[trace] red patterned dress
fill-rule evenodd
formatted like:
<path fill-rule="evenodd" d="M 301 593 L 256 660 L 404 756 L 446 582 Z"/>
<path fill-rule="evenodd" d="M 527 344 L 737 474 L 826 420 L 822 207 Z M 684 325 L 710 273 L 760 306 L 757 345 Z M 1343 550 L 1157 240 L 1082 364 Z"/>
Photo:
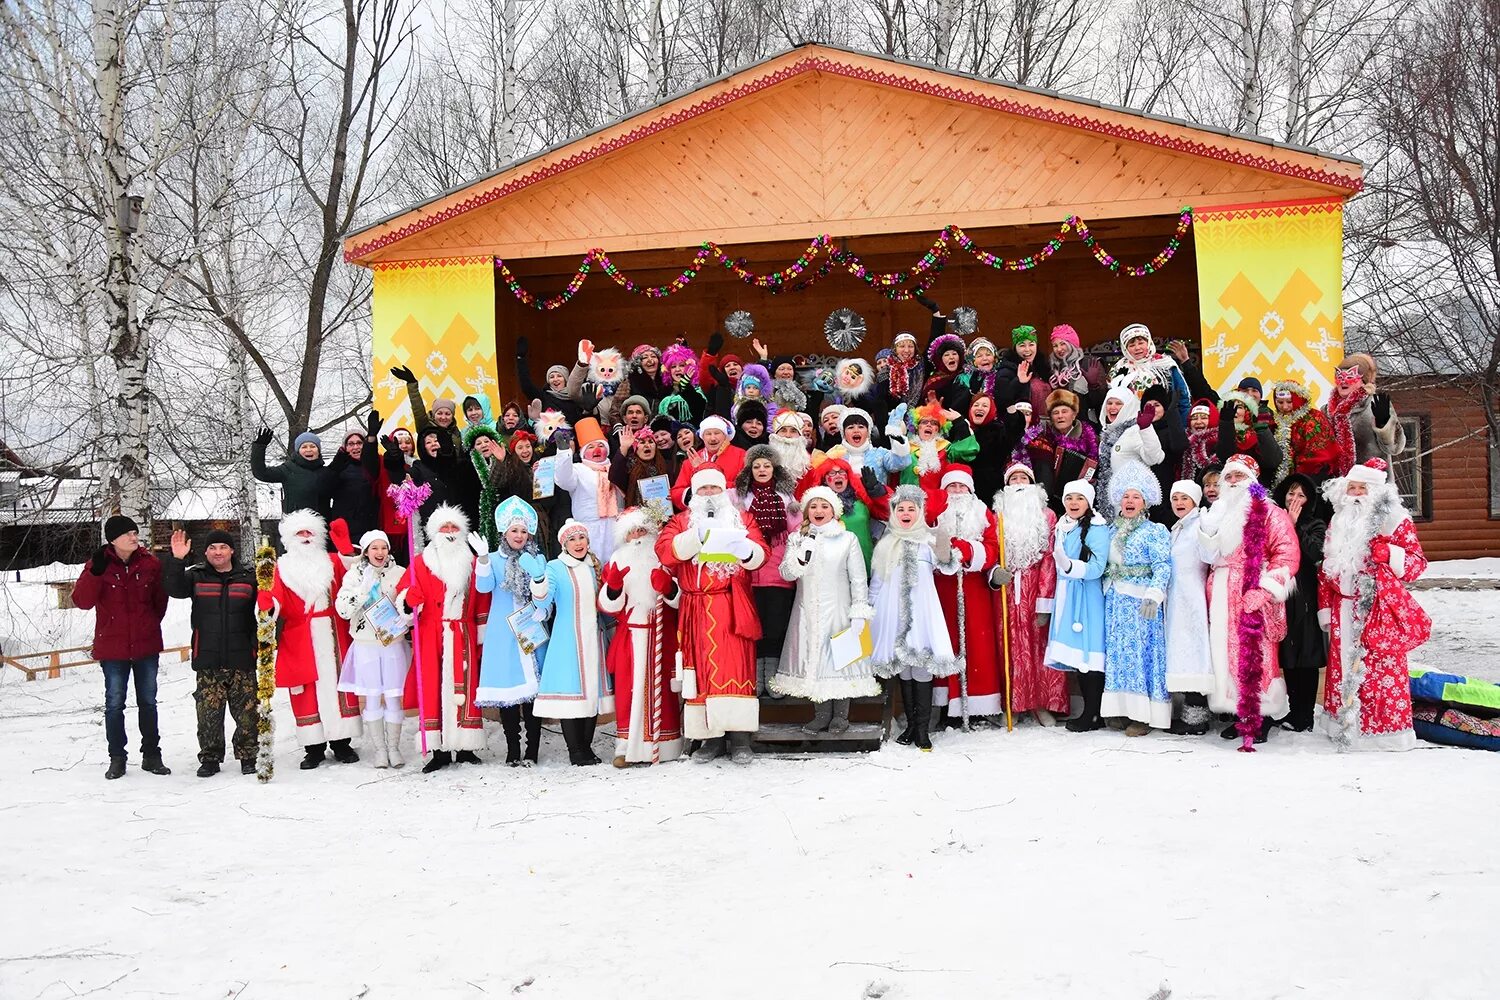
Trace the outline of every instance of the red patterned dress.
<path fill-rule="evenodd" d="M 1070 708 L 1067 672 L 1046 668 L 1043 657 L 1049 628 L 1035 625 L 1037 614 L 1051 614 L 1056 586 L 1056 575 L 1052 548 L 1056 515 L 1049 509 L 1043 509 L 1047 523 L 1046 542 L 1038 554 L 1023 553 L 1024 565 L 1012 563 L 1013 547 L 1007 538 L 1006 565 L 1014 574 L 1013 583 L 994 594 L 995 616 L 999 619 L 1003 609 L 1007 616 L 1011 670 L 1011 706 L 1013 714 L 1041 710 L 1066 715 Z M 1002 654 L 1005 633 L 1002 627 Z"/>

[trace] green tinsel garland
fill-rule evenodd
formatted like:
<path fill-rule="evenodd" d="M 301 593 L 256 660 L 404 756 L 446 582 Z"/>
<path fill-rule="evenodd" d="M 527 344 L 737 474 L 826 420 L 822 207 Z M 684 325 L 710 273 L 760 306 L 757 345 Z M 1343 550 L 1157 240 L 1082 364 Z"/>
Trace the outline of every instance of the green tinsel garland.
<path fill-rule="evenodd" d="M 274 771 L 274 743 L 273 700 L 276 688 L 275 679 L 275 658 L 277 643 L 275 614 L 269 611 L 257 611 L 257 692 L 258 702 L 256 775 L 259 782 L 264 783 L 272 779 Z M 264 539 L 257 551 L 255 559 L 257 586 L 262 593 L 269 593 L 273 587 L 276 552 Z"/>

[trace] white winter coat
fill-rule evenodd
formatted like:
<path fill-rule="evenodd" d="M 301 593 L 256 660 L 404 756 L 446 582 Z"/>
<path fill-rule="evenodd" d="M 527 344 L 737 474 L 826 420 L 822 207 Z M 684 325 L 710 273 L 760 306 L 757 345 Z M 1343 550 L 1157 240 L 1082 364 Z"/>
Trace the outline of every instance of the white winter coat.
<path fill-rule="evenodd" d="M 868 602 L 867 572 L 858 539 L 837 520 L 790 537 L 780 568 L 782 577 L 798 584 L 778 671 L 768 683 L 776 693 L 818 701 L 873 696 L 881 691 L 868 657 L 840 670 L 835 669 L 829 641 L 834 634 L 848 628 L 853 618 L 870 619 L 874 612 Z"/>

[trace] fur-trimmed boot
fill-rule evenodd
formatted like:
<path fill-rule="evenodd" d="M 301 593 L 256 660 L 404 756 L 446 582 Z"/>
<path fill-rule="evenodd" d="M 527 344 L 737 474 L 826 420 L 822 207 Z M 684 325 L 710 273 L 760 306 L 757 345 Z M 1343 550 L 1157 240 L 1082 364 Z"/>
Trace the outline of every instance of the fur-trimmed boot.
<path fill-rule="evenodd" d="M 403 727 L 403 723 L 399 721 L 385 721 L 384 725 L 387 745 L 387 757 L 390 767 L 397 768 L 403 767 L 406 762 L 400 751 L 400 744 Z"/>
<path fill-rule="evenodd" d="M 387 746 L 386 732 L 381 719 L 365 719 L 365 728 L 369 744 L 369 751 L 374 768 L 388 768 L 390 764 Z"/>

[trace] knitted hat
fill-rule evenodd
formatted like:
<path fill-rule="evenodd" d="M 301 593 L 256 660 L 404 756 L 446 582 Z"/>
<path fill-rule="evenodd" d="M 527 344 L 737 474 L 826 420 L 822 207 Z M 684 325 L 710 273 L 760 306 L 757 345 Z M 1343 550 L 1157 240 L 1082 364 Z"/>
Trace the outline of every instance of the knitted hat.
<path fill-rule="evenodd" d="M 217 544 L 223 544 L 228 546 L 233 550 L 237 550 L 239 543 L 237 538 L 229 532 L 221 529 L 214 529 L 209 532 L 205 540 L 205 547 Z"/>
<path fill-rule="evenodd" d="M 1050 334 L 1049 339 L 1053 349 L 1060 343 L 1069 343 L 1075 348 L 1081 349 L 1080 337 L 1074 328 L 1067 324 L 1061 324 L 1053 327 Z"/>
<path fill-rule="evenodd" d="M 389 548 L 390 542 L 389 537 L 384 531 L 377 529 L 372 529 L 364 533 L 359 540 L 359 548 L 362 550 L 366 549 L 372 542 L 379 541 L 383 541 Z"/>
<path fill-rule="evenodd" d="M 1002 483 L 1009 484 L 1010 477 L 1016 472 L 1024 472 L 1029 478 L 1032 483 L 1036 484 L 1036 477 L 1034 469 L 1027 462 L 1021 461 L 1012 461 L 1006 468 L 1003 476 Z"/>
<path fill-rule="evenodd" d="M 665 415 L 658 415 L 652 418 L 648 426 L 654 432 L 660 431 L 675 432 L 674 421 L 669 417 Z"/>
<path fill-rule="evenodd" d="M 1263 389 L 1262 384 L 1259 379 L 1252 376 L 1247 376 L 1240 381 L 1237 387 L 1240 391 L 1252 391 L 1263 396 Z"/>
<path fill-rule="evenodd" d="M 546 375 L 549 379 L 553 372 L 557 372 L 565 378 L 569 375 L 569 370 L 565 365 L 556 364 L 548 367 L 546 371 Z"/>
<path fill-rule="evenodd" d="M 868 427 L 872 424 L 869 414 L 861 408 L 849 407 L 842 410 L 841 427 L 846 428 L 852 425 L 861 425 Z"/>
<path fill-rule="evenodd" d="M 1126 350 L 1131 341 L 1142 338 L 1151 343 L 1154 351 L 1154 344 L 1150 330 L 1145 324 L 1137 323 L 1127 324 L 1119 333 L 1119 342 L 1122 352 Z"/>
<path fill-rule="evenodd" d="M 975 358 L 980 350 L 988 350 L 992 355 L 998 353 L 993 342 L 984 337 L 977 337 L 969 344 L 969 358 Z"/>
<path fill-rule="evenodd" d="M 721 368 L 731 363 L 738 364 L 743 367 L 743 361 L 737 354 L 730 353 L 720 356 L 719 360 Z"/>
<path fill-rule="evenodd" d="M 720 431 L 727 437 L 734 435 L 734 429 L 727 420 L 715 414 L 704 417 L 700 422 L 698 430 L 700 434 L 705 431 L 712 429 L 716 429 Z"/>
<path fill-rule="evenodd" d="M 649 419 L 652 412 L 652 407 L 650 401 L 641 395 L 634 394 L 625 398 L 618 411 L 623 418 L 624 411 L 633 405 L 640 407 Z"/>
<path fill-rule="evenodd" d="M 1202 504 L 1202 489 L 1200 485 L 1192 480 L 1180 480 L 1173 483 L 1170 489 L 1170 495 L 1182 494 L 1192 499 L 1195 506 Z"/>
<path fill-rule="evenodd" d="M 915 335 L 909 331 L 901 331 L 895 337 L 893 341 L 893 346 L 899 345 L 903 342 L 909 342 L 914 345 L 918 342 Z"/>
<path fill-rule="evenodd" d="M 1021 325 L 1014 328 L 1011 333 L 1012 341 L 1013 345 L 1018 345 L 1024 342 L 1037 342 L 1038 338 L 1038 334 L 1035 327 L 1028 325 Z M 1054 330 L 1054 340 L 1056 336 L 1056 332 Z"/>
<path fill-rule="evenodd" d="M 320 451 L 322 443 L 320 437 L 316 434 L 310 431 L 305 431 L 294 438 L 294 448 L 299 450 L 305 444 L 313 444 L 318 446 Z"/>
<path fill-rule="evenodd" d="M 1193 403 L 1189 413 L 1189 417 L 1200 414 L 1211 416 L 1213 412 L 1213 404 L 1207 399 L 1199 399 Z"/>
<path fill-rule="evenodd" d="M 106 519 L 104 523 L 104 537 L 106 541 L 111 543 L 121 536 L 130 532 L 140 530 L 138 525 L 131 517 L 121 514 L 117 514 Z"/>
<path fill-rule="evenodd" d="M 452 399 L 444 397 L 436 399 L 432 405 L 431 412 L 435 415 L 439 412 L 445 410 L 450 413 L 456 413 L 456 404 Z"/>
<path fill-rule="evenodd" d="M 570 539 L 580 536 L 587 538 L 588 534 L 587 526 L 576 520 L 569 517 L 560 528 L 558 532 L 558 540 L 560 545 L 565 545 Z"/>
<path fill-rule="evenodd" d="M 1095 505 L 1095 487 L 1090 483 L 1083 480 L 1076 480 L 1068 483 L 1063 488 L 1062 495 L 1064 499 L 1071 494 L 1076 494 L 1084 497 L 1091 508 Z"/>

